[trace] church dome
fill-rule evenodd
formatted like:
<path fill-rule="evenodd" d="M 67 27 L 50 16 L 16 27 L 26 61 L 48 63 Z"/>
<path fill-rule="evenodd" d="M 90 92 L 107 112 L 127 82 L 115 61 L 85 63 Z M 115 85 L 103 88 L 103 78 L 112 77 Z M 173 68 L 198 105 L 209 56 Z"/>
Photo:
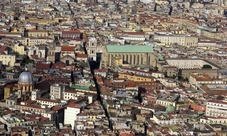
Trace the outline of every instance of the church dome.
<path fill-rule="evenodd" d="M 166 109 L 166 112 L 168 113 L 172 113 L 176 110 L 175 109 L 173 105 L 169 105 Z"/>
<path fill-rule="evenodd" d="M 20 74 L 18 83 L 21 84 L 33 84 L 34 82 L 33 76 L 31 72 L 25 71 Z"/>

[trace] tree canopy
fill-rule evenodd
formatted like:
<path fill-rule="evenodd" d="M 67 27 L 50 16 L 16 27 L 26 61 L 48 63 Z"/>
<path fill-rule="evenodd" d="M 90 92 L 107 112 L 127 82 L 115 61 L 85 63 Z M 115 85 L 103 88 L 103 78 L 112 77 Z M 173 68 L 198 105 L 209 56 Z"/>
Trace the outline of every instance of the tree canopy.
<path fill-rule="evenodd" d="M 209 65 L 205 64 L 206 65 L 203 65 L 202 69 L 211 69 L 213 68 Z"/>

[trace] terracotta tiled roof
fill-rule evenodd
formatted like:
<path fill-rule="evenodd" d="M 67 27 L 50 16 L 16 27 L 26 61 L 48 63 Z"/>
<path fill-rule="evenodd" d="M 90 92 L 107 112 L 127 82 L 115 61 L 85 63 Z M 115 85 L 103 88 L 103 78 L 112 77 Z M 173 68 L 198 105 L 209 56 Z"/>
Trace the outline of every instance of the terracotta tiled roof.
<path fill-rule="evenodd" d="M 33 55 L 30 56 L 34 59 L 39 59 L 38 55 L 33 54 Z"/>
<path fill-rule="evenodd" d="M 66 64 L 62 62 L 58 62 L 54 63 L 51 67 L 51 68 L 56 69 L 60 69 L 66 67 Z"/>
<path fill-rule="evenodd" d="M 76 57 L 79 58 L 87 58 L 87 55 L 85 54 L 76 54 Z"/>
<path fill-rule="evenodd" d="M 69 51 L 74 52 L 74 47 L 72 46 L 62 46 L 61 49 L 61 51 Z"/>
<path fill-rule="evenodd" d="M 102 69 L 96 69 L 94 70 L 95 74 L 97 72 L 107 72 L 109 70 L 104 68 Z"/>
<path fill-rule="evenodd" d="M 121 136 L 136 136 L 133 134 L 123 133 L 121 134 L 119 135 Z"/>
<path fill-rule="evenodd" d="M 1 46 L 0 49 L 0 54 L 3 54 L 4 50 L 5 52 L 7 48 L 7 46 Z"/>
<path fill-rule="evenodd" d="M 44 69 L 48 70 L 51 66 L 51 63 L 39 62 L 36 63 L 36 68 L 39 69 Z"/>

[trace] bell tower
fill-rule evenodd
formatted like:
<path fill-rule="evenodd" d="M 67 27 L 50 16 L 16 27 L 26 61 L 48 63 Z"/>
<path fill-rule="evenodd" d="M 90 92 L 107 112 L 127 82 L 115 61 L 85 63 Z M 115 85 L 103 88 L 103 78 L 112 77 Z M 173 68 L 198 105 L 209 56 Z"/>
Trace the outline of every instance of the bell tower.
<path fill-rule="evenodd" d="M 88 43 L 88 47 L 87 52 L 88 50 L 87 54 L 88 52 L 88 57 L 89 61 L 93 61 L 92 60 L 96 61 L 97 53 L 97 39 L 93 37 L 89 39 Z"/>

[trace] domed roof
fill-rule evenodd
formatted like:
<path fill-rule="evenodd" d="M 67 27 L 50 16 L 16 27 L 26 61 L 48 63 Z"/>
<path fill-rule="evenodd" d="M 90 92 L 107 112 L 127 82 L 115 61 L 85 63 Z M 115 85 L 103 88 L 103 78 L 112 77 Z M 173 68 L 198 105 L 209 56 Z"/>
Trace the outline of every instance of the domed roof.
<path fill-rule="evenodd" d="M 18 83 L 23 84 L 33 84 L 34 82 L 33 76 L 32 73 L 28 72 L 29 71 L 25 71 L 20 74 Z"/>
<path fill-rule="evenodd" d="M 168 113 L 172 113 L 176 110 L 175 109 L 173 105 L 169 105 L 166 109 L 166 112 Z"/>

